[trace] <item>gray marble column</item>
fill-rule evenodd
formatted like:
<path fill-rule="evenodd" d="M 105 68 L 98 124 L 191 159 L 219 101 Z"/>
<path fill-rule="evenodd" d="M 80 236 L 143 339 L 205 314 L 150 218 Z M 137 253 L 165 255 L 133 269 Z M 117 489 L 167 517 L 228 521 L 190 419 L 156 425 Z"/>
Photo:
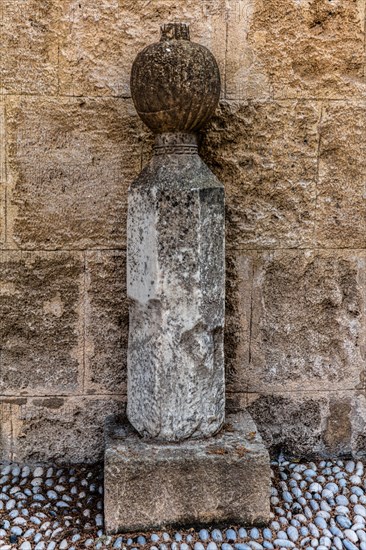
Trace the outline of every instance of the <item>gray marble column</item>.
<path fill-rule="evenodd" d="M 224 191 L 222 185 L 198 155 L 196 133 L 214 112 L 220 94 L 220 77 L 216 62 L 209 50 L 190 41 L 188 26 L 180 24 L 171 24 L 163 28 L 160 42 L 146 48 L 137 57 L 132 68 L 131 91 L 138 114 L 156 135 L 153 158 L 130 187 L 128 205 L 128 238 L 127 289 L 130 300 L 130 326 L 128 352 L 128 419 L 141 435 L 165 441 L 177 441 L 210 436 L 220 429 L 224 421 L 225 395 L 223 341 L 225 268 L 224 263 Z"/>

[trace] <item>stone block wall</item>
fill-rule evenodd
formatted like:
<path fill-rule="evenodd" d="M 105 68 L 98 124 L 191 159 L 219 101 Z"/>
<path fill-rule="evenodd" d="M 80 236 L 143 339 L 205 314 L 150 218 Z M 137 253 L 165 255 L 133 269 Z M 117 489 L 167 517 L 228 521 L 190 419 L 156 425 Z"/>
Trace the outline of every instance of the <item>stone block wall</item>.
<path fill-rule="evenodd" d="M 1 0 L 0 15 L 0 458 L 5 459 L 71 462 L 98 461 L 103 453 L 102 429 L 106 415 L 125 411 L 128 310 L 125 293 L 126 199 L 128 186 L 151 155 L 151 137 L 136 116 L 129 93 L 129 70 L 137 51 L 159 38 L 159 25 L 177 19 L 191 24 L 191 38 L 209 47 L 217 58 L 222 76 L 222 98 L 217 114 L 201 137 L 202 158 L 225 184 L 227 201 L 227 323 L 226 332 L 227 404 L 229 411 L 248 407 L 271 449 L 300 455 L 366 453 L 365 307 L 366 277 L 366 115 L 365 0 L 99 0 Z"/>

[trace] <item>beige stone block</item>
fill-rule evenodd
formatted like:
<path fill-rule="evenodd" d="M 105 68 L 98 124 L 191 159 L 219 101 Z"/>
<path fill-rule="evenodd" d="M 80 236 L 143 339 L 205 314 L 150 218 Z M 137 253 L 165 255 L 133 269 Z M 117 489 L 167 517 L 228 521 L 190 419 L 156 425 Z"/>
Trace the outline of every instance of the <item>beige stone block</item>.
<path fill-rule="evenodd" d="M 9 193 L 9 236 L 19 248 L 36 249 L 119 247 L 125 244 L 127 188 L 140 169 L 141 151 L 139 140 L 142 128 L 130 100 L 115 99 L 55 98 L 40 98 L 25 97 L 8 100 L 7 113 L 10 188 Z"/>
<path fill-rule="evenodd" d="M 314 229 L 317 165 L 317 152 L 318 140 L 317 127 L 320 111 L 319 105 L 315 102 L 284 101 L 280 102 L 254 102 L 244 103 L 222 102 L 204 137 L 201 152 L 203 158 L 225 186 L 227 207 L 226 212 L 227 248 L 253 248 L 302 247 L 311 246 Z"/>
<path fill-rule="evenodd" d="M 77 391 L 83 367 L 83 309 L 84 263 L 81 253 L 57 252 L 53 253 L 9 252 L 1 251 L 0 256 L 0 319 L 5 320 L 0 325 L 0 361 L 1 365 L 0 394 L 11 395 L 70 393 Z"/>
<path fill-rule="evenodd" d="M 251 392 L 321 390 L 354 390 L 363 388 L 365 369 L 364 355 L 365 349 L 365 254 L 361 251 L 309 251 L 282 250 L 274 252 L 259 253 L 255 268 L 253 285 L 250 354 L 250 363 L 242 369 L 242 386 L 247 385 Z"/>
<path fill-rule="evenodd" d="M 365 133 L 366 123 L 366 103 L 329 102 L 324 105 L 320 127 L 319 177 L 318 188 L 316 222 L 316 238 L 318 246 L 340 248 L 366 248 L 366 137 Z"/>
<path fill-rule="evenodd" d="M 104 423 L 107 416 L 113 414 L 123 414 L 126 405 L 117 399 L 110 396 L 93 398 L 79 397 L 69 398 L 56 396 L 50 397 L 28 399 L 23 405 L 12 404 L 13 444 L 13 460 L 19 462 L 45 462 L 56 461 L 61 464 L 80 463 L 97 463 L 103 458 L 104 448 Z"/>
<path fill-rule="evenodd" d="M 85 331 L 86 345 L 86 369 L 85 384 L 87 393 L 101 393 L 108 392 L 126 394 L 127 345 L 128 341 L 128 307 L 126 293 L 126 259 L 125 252 L 119 251 L 96 251 L 87 253 L 86 258 L 86 327 Z"/>
<path fill-rule="evenodd" d="M 71 95 L 103 95 L 130 96 L 129 81 L 132 64 L 138 52 L 151 43 L 160 40 L 160 25 L 173 21 L 182 21 L 191 24 L 191 39 L 210 48 L 217 58 L 223 77 L 225 65 L 226 5 L 220 0 L 205 0 L 198 2 L 194 0 L 183 0 L 175 3 L 170 0 L 103 0 L 103 2 L 78 2 L 74 0 L 66 0 L 62 4 L 63 11 L 61 20 L 62 38 L 60 45 L 60 93 Z"/>
<path fill-rule="evenodd" d="M 6 142 L 5 119 L 5 103 L 0 98 L 0 247 L 4 246 L 6 238 L 6 159 L 5 155 L 6 149 Z"/>
<path fill-rule="evenodd" d="M 56 94 L 58 90 L 58 23 L 61 12 L 59 3 L 52 0 L 1 0 L 1 17 L 0 26 L 1 32 L 0 55 L 1 60 L 0 79 L 0 94 Z"/>
<path fill-rule="evenodd" d="M 263 32 L 257 31 L 253 33 L 253 38 L 250 42 L 248 38 L 253 22 L 255 11 L 255 0 L 228 0 L 227 23 L 227 32 L 225 78 L 225 98 L 232 100 L 262 99 L 269 98 L 272 93 L 270 82 L 270 73 L 267 66 L 259 59 L 256 50 L 262 45 L 263 39 Z"/>
<path fill-rule="evenodd" d="M 256 56 L 257 62 L 265 68 L 276 98 L 334 98 L 365 97 L 366 83 L 364 73 L 364 2 L 360 0 L 338 0 L 330 2 L 329 0 L 256 0 L 253 18 L 248 34 L 248 41 Z"/>

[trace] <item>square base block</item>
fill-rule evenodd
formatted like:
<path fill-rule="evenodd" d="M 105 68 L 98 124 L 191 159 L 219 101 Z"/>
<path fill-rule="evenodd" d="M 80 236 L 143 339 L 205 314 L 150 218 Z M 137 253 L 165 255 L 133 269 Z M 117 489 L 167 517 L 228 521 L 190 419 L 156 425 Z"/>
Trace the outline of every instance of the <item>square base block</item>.
<path fill-rule="evenodd" d="M 235 523 L 242 525 L 261 525 L 270 521 L 270 461 L 268 453 L 248 412 L 228 416 L 224 427 L 218 435 L 207 439 L 186 441 L 179 443 L 166 443 L 143 439 L 130 426 L 117 424 L 110 418 L 106 424 L 105 477 L 105 524 L 107 533 L 146 531 L 159 528 L 173 526 L 215 525 Z"/>

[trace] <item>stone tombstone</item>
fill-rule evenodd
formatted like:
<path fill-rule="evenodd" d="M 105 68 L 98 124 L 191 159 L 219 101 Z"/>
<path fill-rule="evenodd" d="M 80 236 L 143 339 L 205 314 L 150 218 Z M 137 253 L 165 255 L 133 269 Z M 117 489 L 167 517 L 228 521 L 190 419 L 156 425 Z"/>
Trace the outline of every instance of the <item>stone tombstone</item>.
<path fill-rule="evenodd" d="M 156 135 L 153 158 L 131 186 L 128 199 L 127 291 L 130 302 L 128 361 L 128 419 L 141 435 L 167 441 L 206 437 L 215 434 L 223 425 L 225 404 L 224 362 L 223 345 L 225 269 L 224 246 L 224 188 L 198 155 L 196 132 L 214 112 L 220 96 L 220 75 L 214 56 L 203 46 L 190 42 L 188 25 L 167 25 L 162 28 L 161 41 L 144 49 L 137 57 L 132 67 L 131 86 L 132 97 L 138 113 L 142 119 Z"/>
<path fill-rule="evenodd" d="M 269 457 L 250 415 L 245 411 L 225 418 L 224 350 L 223 344 L 225 285 L 224 224 L 224 188 L 198 155 L 196 132 L 206 123 L 216 108 L 220 93 L 220 77 L 217 63 L 208 49 L 190 41 L 188 25 L 182 24 L 163 25 L 160 42 L 147 47 L 138 55 L 132 67 L 131 84 L 132 97 L 139 116 L 156 135 L 153 158 L 131 185 L 128 204 L 127 289 L 130 305 L 130 321 L 128 351 L 128 397 L 127 412 L 129 423 L 110 417 L 106 424 L 105 475 L 105 524 L 108 533 L 135 531 L 177 525 L 208 524 L 224 522 L 263 523 L 270 519 L 269 495 L 270 483 Z"/>

